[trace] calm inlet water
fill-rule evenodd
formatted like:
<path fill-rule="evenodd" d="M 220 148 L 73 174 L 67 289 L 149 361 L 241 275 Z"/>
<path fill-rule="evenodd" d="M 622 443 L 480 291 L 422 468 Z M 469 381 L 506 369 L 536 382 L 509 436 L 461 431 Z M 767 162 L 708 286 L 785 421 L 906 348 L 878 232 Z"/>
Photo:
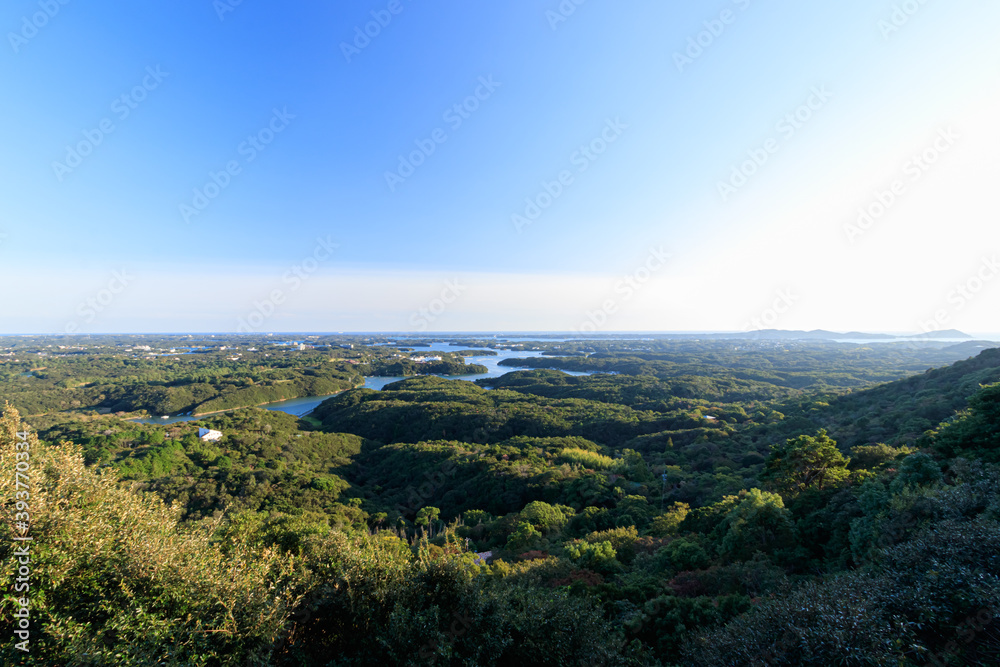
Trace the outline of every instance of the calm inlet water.
<path fill-rule="evenodd" d="M 496 355 L 465 356 L 466 363 L 484 365 L 489 370 L 485 373 L 460 376 L 449 376 L 449 379 L 473 380 L 497 377 L 518 369 L 513 367 L 499 366 L 500 361 L 510 358 L 532 358 L 542 355 L 539 351 L 495 350 Z M 260 405 L 265 410 L 282 411 L 300 417 L 307 415 L 331 395 L 303 397 Z M 470 349 L 444 342 L 437 342 L 428 347 L 415 348 L 414 352 L 422 352 L 433 356 L 432 352 L 454 352 L 461 349 Z M 203 417 L 180 415 L 166 418 L 156 417 L 133 420 L 141 423 L 156 424 L 167 424 L 198 419 Z M 405 377 L 365 377 L 364 388 L 380 390 L 388 384 L 405 379 Z M 572 375 L 586 375 L 590 373 L 567 372 Z"/>

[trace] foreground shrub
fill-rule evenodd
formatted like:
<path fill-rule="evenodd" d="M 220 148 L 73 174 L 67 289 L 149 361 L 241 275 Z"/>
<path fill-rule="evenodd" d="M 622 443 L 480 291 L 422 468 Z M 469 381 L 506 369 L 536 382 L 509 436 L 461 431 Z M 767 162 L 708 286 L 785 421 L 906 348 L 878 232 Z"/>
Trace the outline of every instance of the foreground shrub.
<path fill-rule="evenodd" d="M 1000 583 L 1000 528 L 996 521 L 983 517 L 973 521 L 943 522 L 921 531 L 912 541 L 883 551 L 876 564 L 822 583 L 809 583 L 787 596 L 768 600 L 716 632 L 705 633 L 687 644 L 684 651 L 685 665 L 888 665 L 915 664 L 994 665 L 1000 663 L 1000 645 L 997 619 Z"/>
<path fill-rule="evenodd" d="M 331 656 L 338 656 L 336 665 L 587 665 L 632 665 L 645 664 L 592 602 L 564 591 L 530 584 L 529 570 L 538 570 L 546 580 L 561 566 L 557 558 L 541 559 L 508 566 L 497 562 L 489 575 L 466 554 L 449 559 L 411 558 L 407 545 L 391 537 L 350 537 L 333 533 L 313 541 L 305 558 L 315 567 L 312 576 L 316 582 L 303 606 L 300 625 L 291 634 L 277 664 L 327 664 Z"/>
<path fill-rule="evenodd" d="M 235 545 L 227 556 L 211 543 L 208 530 L 178 528 L 179 509 L 166 507 L 158 498 L 121 488 L 115 475 L 85 467 L 81 449 L 74 445 L 46 446 L 30 434 L 27 438 L 30 460 L 28 505 L 31 518 L 30 535 L 30 653 L 24 654 L 5 639 L 0 655 L 4 664 L 63 665 L 270 665 L 273 643 L 280 635 L 297 598 L 292 559 L 269 550 L 252 551 Z M 26 427 L 9 406 L 0 421 L 0 572 L 5 591 L 12 591 L 18 563 L 12 536 L 21 534 L 15 524 L 15 444 Z M 11 615 L 16 604 L 11 594 L 0 601 L 0 634 L 13 637 Z"/>

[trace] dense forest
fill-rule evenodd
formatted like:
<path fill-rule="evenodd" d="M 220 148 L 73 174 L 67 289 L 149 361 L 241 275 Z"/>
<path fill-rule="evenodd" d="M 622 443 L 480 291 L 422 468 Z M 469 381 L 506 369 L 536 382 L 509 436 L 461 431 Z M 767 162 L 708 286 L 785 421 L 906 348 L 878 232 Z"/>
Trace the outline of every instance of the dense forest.
<path fill-rule="evenodd" d="M 96 410 L 102 413 L 168 415 L 188 413 L 200 415 L 306 396 L 331 395 L 360 385 L 362 377 L 431 374 L 464 375 L 486 372 L 485 366 L 466 363 L 458 354 L 445 354 L 443 358 L 421 363 L 391 347 L 375 345 L 354 352 L 349 343 L 335 348 L 317 341 L 307 347 L 259 340 L 256 346 L 245 341 L 213 341 L 212 345 L 181 347 L 184 341 L 149 341 L 165 346 L 154 352 L 151 345 L 102 337 L 96 345 L 78 346 L 43 344 L 28 345 L 15 338 L 0 369 L 0 383 L 6 400 L 28 416 L 67 411 Z M 55 340 L 69 343 L 65 336 Z"/>
<path fill-rule="evenodd" d="M 453 340 L 457 352 L 426 360 L 428 339 L 313 336 L 305 348 L 249 336 L 194 343 L 178 338 L 107 337 L 94 340 L 0 338 L 0 397 L 5 401 L 0 429 L 0 568 L 11 592 L 19 567 L 11 537 L 23 534 L 17 512 L 31 512 L 31 653 L 3 645 L 3 664 L 134 665 L 994 665 L 1000 663 L 1000 349 L 986 342 L 834 343 L 819 341 L 624 339 L 518 342 L 466 338 Z M 252 407 L 284 395 L 330 396 L 305 418 Z M 483 347 L 542 355 L 501 361 L 509 374 L 475 379 L 487 369 L 464 360 Z M 14 638 L 18 594 L 4 596 L 0 632 Z M 132 416 L 192 411 L 198 419 L 167 424 L 135 422 Z M 31 496 L 19 507 L 14 470 L 29 460 Z M 373 375 L 412 376 L 378 390 L 354 388 Z M 198 428 L 219 430 L 219 440 L 200 440 Z M 149 359 L 139 345 L 168 350 Z"/>

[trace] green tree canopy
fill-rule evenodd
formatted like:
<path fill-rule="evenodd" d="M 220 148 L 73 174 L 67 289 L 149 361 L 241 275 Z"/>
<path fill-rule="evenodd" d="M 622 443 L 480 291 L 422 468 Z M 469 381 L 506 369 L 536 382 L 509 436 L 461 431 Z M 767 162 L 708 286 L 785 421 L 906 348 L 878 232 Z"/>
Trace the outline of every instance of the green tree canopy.
<path fill-rule="evenodd" d="M 801 435 L 795 438 L 790 438 L 783 444 L 773 446 L 760 479 L 784 495 L 794 495 L 808 489 L 821 490 L 835 485 L 849 476 L 848 466 L 850 459 L 844 456 L 838 449 L 835 441 L 829 438 L 825 430 L 820 430 L 816 436 Z"/>
<path fill-rule="evenodd" d="M 721 553 L 732 560 L 751 559 L 755 552 L 772 553 L 776 549 L 789 546 L 794 536 L 794 529 L 790 511 L 785 508 L 782 499 L 779 495 L 752 488 L 726 516 L 722 524 L 726 530 L 721 545 Z"/>
<path fill-rule="evenodd" d="M 946 456 L 951 457 L 959 456 L 980 458 L 992 462 L 1000 462 L 1000 438 L 996 426 L 1000 421 L 1000 382 L 984 386 L 969 399 L 969 409 L 961 412 L 934 435 L 934 447 Z"/>

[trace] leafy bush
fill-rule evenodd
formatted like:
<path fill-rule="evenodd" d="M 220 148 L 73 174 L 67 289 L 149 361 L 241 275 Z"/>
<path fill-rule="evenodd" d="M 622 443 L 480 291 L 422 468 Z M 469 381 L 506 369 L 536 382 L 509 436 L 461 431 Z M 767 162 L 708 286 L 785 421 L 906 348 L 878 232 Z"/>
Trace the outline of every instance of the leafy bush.
<path fill-rule="evenodd" d="M 302 623 L 289 638 L 282 655 L 291 664 L 328 664 L 330 656 L 337 655 L 339 665 L 418 665 L 433 664 L 472 665 L 566 665 L 571 664 L 644 665 L 640 654 L 626 646 L 622 636 L 591 602 L 549 588 L 541 589 L 516 581 L 516 577 L 481 577 L 468 556 L 435 560 L 413 559 L 406 544 L 391 536 L 350 538 L 334 532 L 311 543 L 306 556 L 314 565 L 315 584 L 305 603 Z M 524 569 L 546 568 L 545 560 L 520 564 Z"/>
<path fill-rule="evenodd" d="M 592 544 L 607 542 L 612 546 L 618 560 L 625 564 L 631 563 L 635 556 L 635 549 L 634 545 L 638 538 L 636 526 L 629 526 L 594 532 L 587 535 L 582 539 Z"/>
<path fill-rule="evenodd" d="M 983 631 L 985 626 L 996 627 L 996 602 L 1000 597 L 1000 528 L 995 521 L 979 517 L 976 521 L 944 522 L 921 531 L 912 541 L 883 551 L 877 565 L 829 579 L 822 583 L 808 583 L 789 595 L 764 601 L 720 630 L 706 633 L 688 643 L 684 651 L 685 664 L 854 665 L 893 665 L 929 662 L 959 664 L 991 665 L 1000 660 L 1000 648 L 992 632 Z M 969 618 L 982 618 L 978 632 L 969 631 Z"/>
<path fill-rule="evenodd" d="M 621 565 L 616 558 L 617 554 L 611 542 L 607 540 L 593 543 L 577 540 L 565 544 L 564 548 L 567 556 L 581 568 L 589 569 L 602 574 L 610 574 L 621 570 Z"/>
<path fill-rule="evenodd" d="M 937 432 L 931 433 L 933 446 L 946 456 L 951 457 L 964 456 L 977 458 L 990 462 L 1000 462 L 1000 433 L 996 427 L 1000 422 L 1000 383 L 995 383 L 980 388 L 969 400 L 968 409 L 959 413 L 955 419 L 947 423 Z"/>
<path fill-rule="evenodd" d="M 726 515 L 718 528 L 724 531 L 720 547 L 721 554 L 732 560 L 748 560 L 757 552 L 773 553 L 777 550 L 790 547 L 794 539 L 794 525 L 791 519 L 791 513 L 786 509 L 780 496 L 757 489 L 750 489 L 735 506 Z"/>
<path fill-rule="evenodd" d="M 274 551 L 235 544 L 224 554 L 205 529 L 178 528 L 178 512 L 153 496 L 123 489 L 111 471 L 98 472 L 85 466 L 79 446 L 47 446 L 31 434 L 28 439 L 30 450 L 31 570 L 32 645 L 27 662 L 8 640 L 0 651 L 6 664 L 117 665 L 184 664 L 227 665 L 272 665 L 272 649 L 298 599 L 298 586 L 290 558 Z M 0 475 L 0 498 L 3 520 L 0 526 L 0 577 L 10 591 L 18 562 L 13 556 L 15 476 Z M 14 409 L 5 410 L 0 426 L 0 470 L 14 470 L 16 433 L 25 429 Z M 11 637 L 12 596 L 0 601 L 0 631 Z"/>
<path fill-rule="evenodd" d="M 670 509 L 665 513 L 654 518 L 649 529 L 650 533 L 657 536 L 666 536 L 676 534 L 681 524 L 690 510 L 689 504 L 681 502 L 674 502 Z"/>
<path fill-rule="evenodd" d="M 574 509 L 564 506 L 554 506 L 542 501 L 534 501 L 525 506 L 519 514 L 521 519 L 530 523 L 545 534 L 561 530 L 575 513 Z"/>
<path fill-rule="evenodd" d="M 706 567 L 710 561 L 709 555 L 696 538 L 686 538 L 682 537 L 674 540 L 660 550 L 657 555 L 661 560 L 670 565 L 674 571 L 696 570 Z"/>
<path fill-rule="evenodd" d="M 610 457 L 591 451 L 573 448 L 567 448 L 560 451 L 559 459 L 572 463 L 577 463 L 588 468 L 602 470 L 610 469 L 615 465 L 615 461 Z"/>
<path fill-rule="evenodd" d="M 929 454 L 922 453 L 914 453 L 904 458 L 890 486 L 892 492 L 897 493 L 904 489 L 933 485 L 942 479 L 942 473 L 940 467 Z"/>
<path fill-rule="evenodd" d="M 851 461 L 850 468 L 855 469 L 874 469 L 892 462 L 901 456 L 911 454 L 914 450 L 908 447 L 893 447 L 880 442 L 874 445 L 860 445 L 851 448 Z"/>

